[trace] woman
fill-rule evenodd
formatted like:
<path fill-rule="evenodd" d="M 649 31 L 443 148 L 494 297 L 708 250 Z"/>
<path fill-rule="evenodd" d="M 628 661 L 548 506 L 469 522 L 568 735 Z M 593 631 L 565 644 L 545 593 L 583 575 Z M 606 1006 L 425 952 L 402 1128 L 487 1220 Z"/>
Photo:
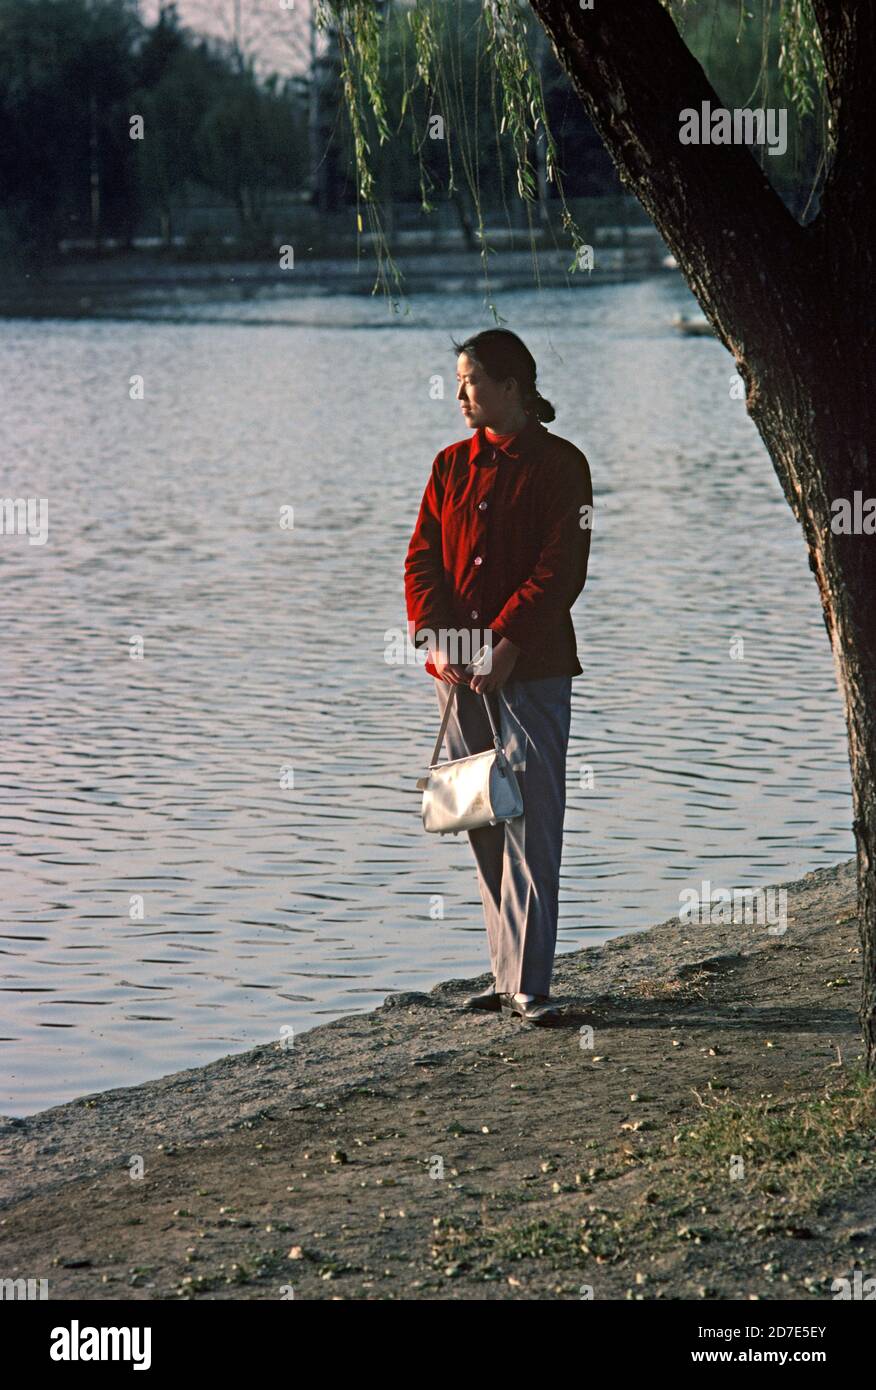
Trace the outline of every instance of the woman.
<path fill-rule="evenodd" d="M 556 417 L 553 407 L 536 389 L 536 363 L 518 335 L 494 328 L 452 346 L 457 356 L 458 401 L 473 436 L 442 449 L 435 458 L 405 561 L 406 614 L 414 643 L 429 645 L 425 670 L 433 677 L 441 715 L 453 685 L 459 686 L 444 740 L 451 760 L 494 746 L 483 697 L 488 698 L 521 789 L 525 814 L 514 820 L 468 831 L 477 869 L 494 979 L 491 988 L 464 1001 L 467 1008 L 510 1011 L 533 1023 L 552 1023 L 558 1013 L 549 996 L 556 940 L 572 677 L 582 673 L 570 611 L 586 580 L 592 520 L 592 490 L 587 459 L 574 445 L 543 428 Z M 469 675 L 459 652 L 472 653 L 485 643 L 491 649 L 491 667 L 482 674 Z"/>

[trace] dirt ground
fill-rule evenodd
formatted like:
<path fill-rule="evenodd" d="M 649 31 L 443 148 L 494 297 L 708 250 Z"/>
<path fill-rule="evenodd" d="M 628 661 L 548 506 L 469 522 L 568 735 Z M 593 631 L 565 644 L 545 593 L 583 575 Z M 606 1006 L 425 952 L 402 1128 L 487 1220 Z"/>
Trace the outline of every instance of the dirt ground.
<path fill-rule="evenodd" d="M 0 1277 L 47 1278 L 52 1299 L 790 1299 L 834 1299 L 834 1280 L 876 1273 L 875 1088 L 861 1070 L 862 1043 L 857 1016 L 861 971 L 852 861 L 788 885 L 788 931 L 773 937 L 763 925 L 669 923 L 558 958 L 553 991 L 565 1008 L 559 1027 L 535 1028 L 509 1017 L 460 1011 L 462 995 L 488 981 L 449 981 L 428 994 L 392 995 L 380 1009 L 312 1029 L 286 1049 L 278 1042 L 140 1086 L 96 1094 L 23 1120 L 0 1121 Z"/>

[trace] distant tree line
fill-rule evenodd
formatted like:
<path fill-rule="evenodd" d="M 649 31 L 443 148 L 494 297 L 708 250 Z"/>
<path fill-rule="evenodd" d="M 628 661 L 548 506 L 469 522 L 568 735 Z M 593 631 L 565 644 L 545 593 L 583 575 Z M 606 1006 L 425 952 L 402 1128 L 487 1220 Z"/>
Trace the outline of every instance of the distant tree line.
<path fill-rule="evenodd" d="M 165 236 L 172 236 L 172 215 L 192 184 L 203 185 L 238 210 L 242 234 L 257 232 L 270 191 L 304 189 L 309 177 L 306 104 L 300 80 L 258 79 L 251 65 L 229 45 L 203 39 L 182 27 L 174 5 L 166 5 L 154 25 L 143 24 L 135 0 L 0 0 L 0 233 L 5 251 L 49 256 L 61 237 L 96 235 L 129 241 L 147 214 L 157 215 Z"/>
<path fill-rule="evenodd" d="M 62 238 L 116 239 L 127 245 L 143 225 L 155 227 L 169 244 L 174 234 L 174 213 L 202 190 L 237 211 L 240 240 L 254 249 L 271 234 L 268 206 L 272 195 L 298 195 L 324 214 L 357 204 L 352 138 L 342 107 L 338 50 L 330 33 L 314 75 L 265 76 L 252 55 L 183 27 L 174 3 L 165 3 L 155 23 L 145 24 L 135 0 L 0 0 L 0 258 L 50 259 Z M 503 212 L 517 203 L 509 136 L 497 130 L 491 94 L 491 60 L 477 36 L 482 0 L 458 0 L 437 42 L 444 50 L 435 71 L 461 70 L 467 101 L 454 106 L 451 88 L 427 90 L 411 81 L 418 59 L 408 8 L 385 6 L 386 25 L 381 43 L 392 122 L 405 106 L 415 114 L 413 141 L 380 143 L 377 123 L 369 118 L 364 133 L 372 150 L 382 150 L 378 169 L 384 206 L 450 199 L 469 238 L 476 220 L 462 167 L 476 168 L 481 209 Z M 538 62 L 567 197 L 603 196 L 621 191 L 615 170 L 562 69 L 543 42 Z M 732 44 L 722 83 L 728 90 L 749 88 L 762 60 L 760 43 Z M 808 146 L 794 168 L 784 178 L 808 176 L 812 158 Z M 703 59 L 710 58 L 715 20 L 702 38 Z M 736 21 L 723 6 L 718 15 L 723 28 Z M 274 24 L 289 24 L 291 12 L 278 9 Z M 436 140 L 434 116 L 441 117 L 443 134 Z M 310 78 L 316 82 L 317 102 L 311 107 Z M 260 59 L 272 52 L 269 32 Z M 541 42 L 538 26 L 532 27 L 532 43 Z"/>

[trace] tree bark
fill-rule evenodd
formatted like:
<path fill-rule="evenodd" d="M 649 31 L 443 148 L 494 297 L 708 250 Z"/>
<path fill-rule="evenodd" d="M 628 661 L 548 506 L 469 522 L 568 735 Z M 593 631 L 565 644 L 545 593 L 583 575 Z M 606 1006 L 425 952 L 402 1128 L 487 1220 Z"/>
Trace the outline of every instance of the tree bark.
<path fill-rule="evenodd" d="M 872 385 L 876 371 L 876 315 L 874 311 L 874 117 L 876 113 L 876 0 L 813 0 L 824 52 L 835 147 L 817 218 L 805 227 L 796 222 L 745 146 L 681 145 L 679 112 L 708 100 L 714 109 L 723 105 L 659 0 L 598 0 L 591 11 L 561 0 L 529 1 L 626 184 L 656 223 L 707 317 L 732 355 L 747 388 L 746 405 L 771 458 L 787 499 L 803 530 L 819 591 L 847 719 L 857 853 L 859 926 L 863 953 L 862 1023 L 867 1071 L 876 1070 L 876 534 L 835 534 L 832 506 L 839 499 L 876 496 L 876 411 Z"/>

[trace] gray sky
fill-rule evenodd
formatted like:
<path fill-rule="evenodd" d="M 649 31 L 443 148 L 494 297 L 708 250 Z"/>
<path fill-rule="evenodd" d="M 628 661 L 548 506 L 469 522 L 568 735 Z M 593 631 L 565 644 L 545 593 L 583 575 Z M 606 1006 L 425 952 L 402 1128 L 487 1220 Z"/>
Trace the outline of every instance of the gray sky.
<path fill-rule="evenodd" d="M 200 32 L 231 41 L 235 32 L 235 17 L 239 14 L 240 40 L 245 52 L 255 54 L 261 65 L 285 75 L 303 71 L 308 63 L 310 0 L 178 0 L 178 11 L 184 24 Z M 159 0 L 141 0 L 140 9 L 145 19 L 151 23 L 156 18 L 160 8 Z"/>

